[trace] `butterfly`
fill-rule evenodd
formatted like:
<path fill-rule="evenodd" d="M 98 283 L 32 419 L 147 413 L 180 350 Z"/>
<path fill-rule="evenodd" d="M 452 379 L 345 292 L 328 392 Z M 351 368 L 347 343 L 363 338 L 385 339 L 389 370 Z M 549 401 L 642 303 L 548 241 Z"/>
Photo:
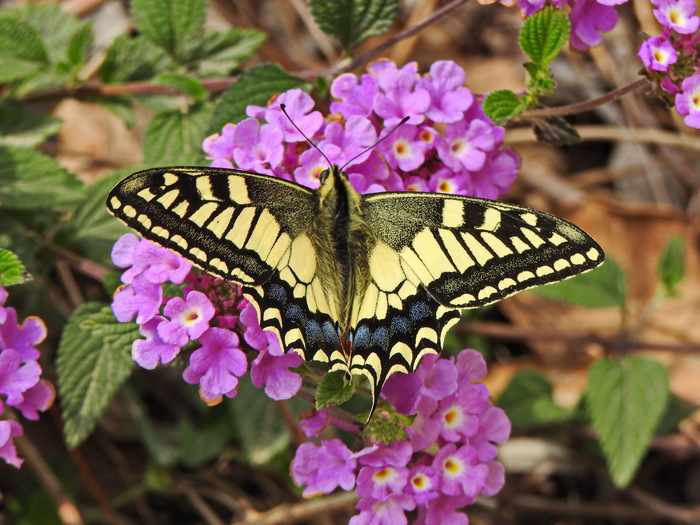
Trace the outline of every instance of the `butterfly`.
<path fill-rule="evenodd" d="M 298 352 L 304 359 L 327 363 L 331 371 L 338 370 L 368 378 L 374 409 L 383 384 L 395 372 L 413 372 L 425 355 L 439 353 L 448 330 L 459 319 L 460 309 L 484 306 L 529 288 L 566 279 L 599 266 L 605 260 L 602 248 L 580 228 L 553 215 L 513 204 L 457 195 L 409 192 L 358 194 L 342 170 L 333 165 L 321 175 L 321 187 L 315 190 L 285 180 L 241 170 L 189 167 L 156 168 L 134 173 L 117 184 L 106 201 L 109 211 L 145 238 L 175 252 L 211 274 L 240 284 L 244 295 L 256 308 L 261 326 L 276 333 L 284 350 Z"/>

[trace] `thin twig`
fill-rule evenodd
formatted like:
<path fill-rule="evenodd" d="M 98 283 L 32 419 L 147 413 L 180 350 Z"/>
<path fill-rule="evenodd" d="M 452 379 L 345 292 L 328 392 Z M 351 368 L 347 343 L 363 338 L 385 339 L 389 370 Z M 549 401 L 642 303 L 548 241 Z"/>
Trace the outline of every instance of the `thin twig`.
<path fill-rule="evenodd" d="M 102 280 L 109 270 L 104 266 L 84 257 L 78 255 L 73 252 L 57 246 L 48 244 L 44 244 L 41 248 L 53 256 L 60 258 L 65 261 L 79 273 L 92 278 L 98 281 Z"/>
<path fill-rule="evenodd" d="M 332 78 L 340 74 L 353 70 L 377 57 L 400 41 L 411 37 L 449 14 L 470 0 L 452 0 L 452 1 L 434 12 L 420 22 L 401 31 L 370 49 L 356 56 L 349 64 L 336 68 L 332 68 L 327 71 L 327 76 Z"/>
<path fill-rule="evenodd" d="M 523 119 L 552 117 L 583 113 L 594 109 L 609 102 L 616 100 L 628 93 L 641 87 L 649 85 L 649 81 L 645 78 L 641 78 L 631 83 L 606 93 L 600 97 L 559 107 L 534 109 L 525 111 L 520 115 Z"/>
<path fill-rule="evenodd" d="M 655 129 L 605 125 L 585 125 L 575 127 L 583 141 L 602 141 L 635 142 L 667 146 L 682 147 L 691 150 L 700 151 L 700 139 L 692 135 Z M 510 145 L 537 142 L 536 137 L 530 128 L 518 128 L 508 130 L 504 141 Z"/>
<path fill-rule="evenodd" d="M 316 516 L 352 509 L 359 498 L 359 496 L 353 492 L 341 492 L 324 497 L 293 504 L 282 504 L 266 512 L 257 514 L 237 523 L 239 525 L 267 525 L 290 524 L 305 520 L 308 520 Z"/>
<path fill-rule="evenodd" d="M 77 507 L 68 495 L 63 489 L 62 485 L 59 479 L 51 469 L 39 451 L 27 437 L 23 436 L 15 437 L 15 443 L 19 451 L 21 456 L 25 458 L 28 465 L 36 475 L 40 482 L 56 505 L 58 514 L 62 522 L 67 525 L 81 525 L 84 523 Z"/>

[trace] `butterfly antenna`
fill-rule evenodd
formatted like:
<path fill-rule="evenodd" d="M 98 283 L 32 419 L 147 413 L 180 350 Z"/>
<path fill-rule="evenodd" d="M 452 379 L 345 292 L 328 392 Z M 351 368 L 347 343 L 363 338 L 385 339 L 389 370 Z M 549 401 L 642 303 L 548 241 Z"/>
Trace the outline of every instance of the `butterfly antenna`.
<path fill-rule="evenodd" d="M 293 126 L 305 139 L 309 144 L 319 152 L 328 163 L 329 167 L 331 167 L 332 163 L 320 148 L 299 128 L 291 118 L 288 114 L 286 110 L 286 105 L 283 103 L 279 105 L 281 110 L 288 119 Z"/>
<path fill-rule="evenodd" d="M 407 122 L 411 118 L 408 116 L 406 116 L 383 136 L 380 138 L 373 144 L 346 162 L 341 168 L 340 168 L 342 172 L 346 166 L 347 166 L 356 159 L 374 148 L 386 139 L 391 135 L 402 125 Z"/>

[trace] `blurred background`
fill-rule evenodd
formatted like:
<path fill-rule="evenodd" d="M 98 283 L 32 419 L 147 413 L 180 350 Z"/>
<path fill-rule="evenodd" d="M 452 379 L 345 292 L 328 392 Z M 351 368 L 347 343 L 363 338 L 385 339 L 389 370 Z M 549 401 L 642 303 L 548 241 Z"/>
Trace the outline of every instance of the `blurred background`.
<path fill-rule="evenodd" d="M 504 141 L 522 156 L 521 172 L 506 200 L 554 213 L 579 225 L 600 243 L 615 267 L 605 279 L 582 284 L 594 298 L 586 305 L 575 299 L 576 287 L 550 292 L 519 294 L 489 308 L 468 312 L 450 337 L 451 348 L 476 347 L 489 361 L 488 388 L 513 421 L 513 438 L 500 448 L 508 478 L 502 493 L 469 508 L 470 524 L 643 524 L 700 523 L 700 293 L 698 258 L 700 138 L 670 107 L 648 95 L 648 85 L 602 105 L 594 104 L 565 117 L 582 141 L 564 146 L 539 142 L 527 121 L 509 123 Z M 106 408 L 92 434 L 72 451 L 64 443 L 64 421 L 58 400 L 37 422 L 23 422 L 26 435 L 17 445 L 26 462 L 20 470 L 0 463 L 0 525 L 70 523 L 216 524 L 233 523 L 345 523 L 353 514 L 356 495 L 341 493 L 306 502 L 289 478 L 288 466 L 300 437 L 292 416 L 309 404 L 270 401 L 249 389 L 215 407 L 204 407 L 194 387 L 180 380 L 181 367 L 171 366 L 150 371 L 134 369 Z M 17 87 L 16 79 L 0 86 L 4 97 L 22 101 L 27 112 L 61 119 L 35 147 L 93 190 L 68 206 L 22 224 L 36 226 L 32 245 L 16 242 L 15 222 L 0 222 L 0 246 L 14 249 L 34 276 L 33 282 L 9 289 L 20 319 L 36 314 L 46 321 L 49 337 L 41 344 L 43 377 L 56 384 L 56 354 L 62 330 L 74 310 L 87 301 L 108 302 L 119 277 L 108 257 L 113 241 L 126 231 L 99 206 L 114 181 L 141 167 L 169 164 L 180 159 L 147 143 L 153 116 L 177 98 L 143 78 L 113 76 L 109 84 L 96 73 L 114 39 L 138 33 L 128 2 L 115 0 L 69 0 L 52 3 L 62 12 L 92 25 L 94 37 L 78 74 L 64 84 Z M 410 37 L 396 41 L 380 53 L 400 65 L 413 60 L 424 73 L 435 60 L 453 60 L 466 70 L 468 87 L 478 95 L 505 88 L 519 93 L 525 89 L 524 55 L 517 44 L 523 21 L 518 8 L 470 1 Z M 262 31 L 266 41 L 227 74 L 204 75 L 205 99 L 215 100 L 241 72 L 258 63 L 273 62 L 290 74 L 315 82 L 349 59 L 338 43 L 318 28 L 302 0 L 208 0 L 204 32 L 241 28 Z M 600 446 L 585 409 L 591 366 L 604 357 L 643 356 L 664 365 L 670 393 L 665 410 L 628 481 L 622 483 Z M 660 31 L 649 2 L 635 0 L 618 7 L 619 20 L 600 45 L 585 53 L 565 50 L 551 65 L 557 88 L 543 103 L 556 107 L 594 100 L 638 80 L 642 65 L 636 55 L 644 33 L 656 36 Z M 448 2 L 403 0 L 388 33 L 367 39 L 353 54 L 358 57 L 429 16 Z M 172 129 L 174 144 L 186 133 L 198 133 L 199 143 L 211 132 L 208 118 L 200 125 Z M 664 289 L 663 261 L 670 259 L 682 276 Z M 193 151 L 186 160 L 206 166 L 205 154 Z M 67 29 L 62 18 L 55 17 L 56 42 Z M 4 2 L 0 11 L 20 7 L 29 2 Z M 635 441 L 634 418 L 623 429 Z M 17 212 L 40 216 L 43 208 Z M 76 217 L 90 226 L 80 231 Z M 366 63 L 352 71 L 363 73 Z"/>

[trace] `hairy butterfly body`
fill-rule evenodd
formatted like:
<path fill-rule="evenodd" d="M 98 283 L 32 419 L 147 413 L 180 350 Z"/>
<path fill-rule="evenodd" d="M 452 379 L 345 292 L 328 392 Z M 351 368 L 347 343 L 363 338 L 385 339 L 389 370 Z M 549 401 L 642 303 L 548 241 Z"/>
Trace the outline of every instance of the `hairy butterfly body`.
<path fill-rule="evenodd" d="M 294 350 L 305 359 L 329 363 L 329 368 L 366 376 L 373 391 L 373 408 L 383 384 L 393 372 L 413 372 L 425 354 L 440 352 L 446 331 L 459 319 L 459 309 L 486 305 L 528 288 L 562 280 L 597 267 L 605 260 L 603 251 L 593 239 L 575 225 L 543 212 L 501 202 L 455 195 L 408 192 L 359 195 L 338 166 L 324 172 L 319 190 L 260 174 L 229 169 L 176 167 L 151 169 L 132 174 L 114 187 L 107 200 L 109 211 L 147 239 L 174 251 L 209 273 L 240 284 L 246 297 L 256 306 L 262 327 L 276 332 L 285 351 Z"/>

